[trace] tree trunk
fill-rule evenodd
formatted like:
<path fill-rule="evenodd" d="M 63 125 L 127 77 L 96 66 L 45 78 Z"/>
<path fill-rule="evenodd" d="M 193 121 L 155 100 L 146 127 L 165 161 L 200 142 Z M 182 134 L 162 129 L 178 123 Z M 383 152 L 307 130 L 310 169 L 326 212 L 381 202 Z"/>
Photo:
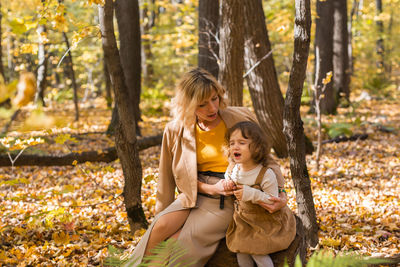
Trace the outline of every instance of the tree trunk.
<path fill-rule="evenodd" d="M 283 117 L 284 123 L 284 131 L 288 146 L 288 150 L 290 158 L 290 166 L 292 177 L 296 191 L 296 200 L 298 208 L 298 214 L 304 226 L 305 230 L 307 243 L 314 247 L 318 242 L 318 228 L 311 186 L 305 158 L 304 131 L 300 113 L 301 98 L 306 71 L 310 40 L 311 17 L 310 4 L 310 0 L 296 0 L 295 3 L 296 10 L 294 32 L 294 47 L 293 62 L 290 74 L 289 83 L 286 95 L 284 113 Z"/>
<path fill-rule="evenodd" d="M 283 133 L 283 116 L 284 100 L 279 85 L 272 55 L 271 47 L 265 22 L 265 18 L 261 0 L 247 0 L 244 5 L 245 13 L 245 69 L 249 72 L 246 79 L 250 92 L 255 112 L 262 128 L 266 130 L 269 143 L 271 144 L 278 157 L 287 157 L 287 150 L 285 137 Z M 258 64 L 251 72 L 248 71 L 257 64 Z"/>
<path fill-rule="evenodd" d="M 333 71 L 333 11 L 333 0 L 327 0 L 325 1 L 317 0 L 317 15 L 316 22 L 315 45 L 315 81 L 317 93 L 317 98 L 320 94 L 323 87 L 322 81 L 326 77 L 327 73 Z M 326 85 L 326 90 L 322 93 L 326 96 L 321 99 L 320 105 L 321 113 L 328 114 L 332 114 L 336 113 L 337 101 L 332 81 Z"/>
<path fill-rule="evenodd" d="M 143 227 L 147 227 L 147 222 L 141 204 L 141 191 L 142 169 L 138 151 L 136 133 L 136 127 L 134 113 L 132 103 L 130 104 L 129 90 L 125 83 L 125 79 L 114 33 L 113 20 L 113 0 L 105 0 L 104 6 L 99 5 L 99 17 L 103 48 L 105 57 L 110 75 L 112 85 L 114 90 L 115 100 L 117 104 L 118 114 L 120 119 L 116 131 L 115 138 L 116 148 L 122 167 L 125 179 L 124 192 L 124 201 L 129 220 L 132 233 Z M 140 46 L 133 48 L 140 52 Z M 131 14 L 138 17 L 138 14 Z M 133 103 L 135 106 L 139 103 Z"/>
<path fill-rule="evenodd" d="M 142 47 L 141 53 L 142 59 L 141 66 L 142 64 L 142 73 L 144 80 L 144 82 L 147 87 L 152 87 L 154 80 L 153 78 L 154 74 L 154 70 L 152 62 L 153 62 L 153 55 L 151 49 L 151 41 L 147 38 L 143 38 L 141 43 Z M 151 5 L 151 9 L 153 9 L 155 5 L 155 0 L 151 0 L 151 4 L 149 3 L 140 9 L 140 14 L 142 23 L 140 24 L 141 30 L 142 35 L 148 36 L 150 34 L 150 30 L 155 24 L 156 14 L 153 10 L 149 12 L 148 6 Z"/>
<path fill-rule="evenodd" d="M 378 70 L 380 74 L 384 74 L 385 65 L 384 60 L 384 44 L 383 37 L 384 31 L 383 22 L 381 18 L 379 18 L 383 10 L 382 5 L 382 0 L 376 0 L 376 11 L 378 19 L 377 18 L 376 22 L 378 33 L 378 38 L 376 42 L 376 50 L 378 58 L 376 63 Z"/>
<path fill-rule="evenodd" d="M 198 24 L 199 30 L 198 51 L 198 66 L 206 70 L 211 73 L 214 77 L 218 78 L 219 67 L 218 63 L 219 53 L 218 35 L 219 23 L 219 0 L 199 0 L 198 14 L 199 18 Z"/>
<path fill-rule="evenodd" d="M 349 89 L 350 77 L 349 59 L 348 52 L 348 40 L 347 17 L 347 0 L 334 0 L 333 4 L 334 8 L 334 19 L 333 42 L 333 77 L 334 87 L 337 91 L 337 97 L 338 99 L 343 95 L 349 102 L 350 98 L 350 87 Z"/>
<path fill-rule="evenodd" d="M 233 106 L 242 106 L 243 98 L 243 78 L 244 56 L 244 45 L 243 31 L 244 25 L 243 0 L 226 0 L 220 2 L 220 13 L 221 17 L 220 26 L 220 43 L 219 54 L 220 58 L 219 75 L 218 80 L 227 90 L 228 94 L 229 104 Z"/>
<path fill-rule="evenodd" d="M 349 82 L 354 70 L 353 51 L 352 43 L 353 37 L 352 30 L 353 22 L 353 18 L 355 15 L 357 11 L 358 4 L 357 0 L 353 0 L 352 8 L 350 14 L 350 16 L 348 22 L 348 46 L 349 72 Z"/>
<path fill-rule="evenodd" d="M 75 121 L 78 121 L 79 119 L 79 113 L 78 94 L 78 87 L 76 81 L 73 63 L 72 52 L 71 52 L 68 38 L 67 34 L 64 32 L 63 31 L 63 36 L 65 44 L 66 44 L 68 53 L 67 58 L 67 64 L 69 71 L 68 70 L 72 83 L 73 91 L 74 95 L 73 100 L 74 100 L 75 114 Z"/>
<path fill-rule="evenodd" d="M 109 71 L 108 72 L 106 61 L 105 63 L 105 59 L 103 56 L 103 71 L 105 82 L 105 88 L 107 107 L 110 108 L 112 107 L 112 102 L 113 102 L 112 98 L 111 87 L 111 83 Z"/>
<path fill-rule="evenodd" d="M 18 160 L 15 161 L 14 166 L 60 166 L 71 165 L 76 160 L 78 164 L 88 162 L 112 162 L 118 158 L 115 146 L 100 150 L 92 151 L 74 152 L 66 154 L 60 155 L 44 155 L 28 154 L 25 152 L 18 157 Z M 160 145 L 162 140 L 162 135 L 156 135 L 138 139 L 138 150 L 140 151 L 153 146 Z M 11 166 L 11 162 L 7 154 L 0 154 L 0 166 Z M 13 153 L 9 155 L 14 159 L 15 159 L 18 153 Z"/>
<path fill-rule="evenodd" d="M 125 79 L 125 83 L 128 89 L 129 99 L 130 104 L 133 106 L 134 117 L 136 129 L 136 134 L 140 136 L 140 129 L 138 124 L 141 119 L 141 114 L 139 105 L 140 101 L 141 87 L 141 44 L 140 21 L 138 0 L 117 0 L 115 3 L 115 12 L 118 25 L 120 44 L 120 58 Z"/>
<path fill-rule="evenodd" d="M 119 120 L 118 113 L 117 103 L 115 103 L 112 111 L 112 115 L 111 120 L 106 131 L 106 134 L 109 136 L 113 136 L 115 134 L 116 128 L 118 124 Z"/>
<path fill-rule="evenodd" d="M 45 106 L 44 97 L 44 93 L 47 86 L 47 61 L 48 61 L 45 41 L 43 39 L 41 35 L 41 33 L 45 33 L 46 31 L 46 26 L 44 25 L 39 25 L 37 31 L 39 37 L 38 52 L 38 59 L 37 80 L 37 91 L 35 97 L 35 103 L 41 102 L 43 106 Z"/>
<path fill-rule="evenodd" d="M 2 58 L 3 58 L 2 53 L 2 46 L 0 41 L 0 73 L 3 78 L 4 81 L 6 81 L 6 79 L 4 69 Z M 1 6 L 1 2 L 0 4 L 0 40 L 2 40 L 2 19 Z"/>

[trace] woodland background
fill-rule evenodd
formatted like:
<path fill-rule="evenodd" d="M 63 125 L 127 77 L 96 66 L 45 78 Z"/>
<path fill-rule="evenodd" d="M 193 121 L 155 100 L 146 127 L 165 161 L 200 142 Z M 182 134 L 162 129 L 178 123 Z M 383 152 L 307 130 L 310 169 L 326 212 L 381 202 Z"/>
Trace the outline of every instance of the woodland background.
<path fill-rule="evenodd" d="M 160 135 L 166 122 L 170 120 L 169 111 L 175 85 L 181 74 L 198 64 L 219 75 L 219 79 L 228 89 L 230 103 L 247 106 L 261 116 L 264 111 L 256 105 L 253 90 L 261 90 L 268 101 L 268 95 L 278 96 L 280 115 L 271 116 L 282 124 L 283 102 L 289 87 L 294 45 L 295 4 L 301 2 L 288 0 L 250 1 L 246 3 L 262 4 L 264 16 L 254 13 L 254 18 L 265 22 L 268 32 L 257 44 L 257 27 L 236 24 L 245 14 L 233 13 L 242 1 L 225 1 L 221 25 L 204 24 L 199 11 L 206 7 L 206 15 L 215 14 L 215 1 L 171 0 L 142 0 L 127 22 L 121 11 L 127 1 L 117 0 L 113 23 L 125 76 L 129 75 L 122 55 L 127 55 L 122 43 L 137 40 L 131 51 L 140 51 L 141 62 L 132 68 L 137 78 L 124 86 L 136 86 L 130 119 L 136 122 L 133 133 L 142 135 L 137 138 L 124 134 L 124 117 L 112 123 L 118 109 L 114 107 L 119 95 L 115 70 L 107 66 L 103 13 L 107 18 L 107 9 L 101 10 L 104 2 L 96 0 L 19 0 L 0 2 L 1 20 L 0 72 L 4 78 L 0 82 L 0 125 L 2 129 L 0 152 L 0 265 L 12 266 L 61 265 L 85 266 L 103 265 L 111 247 L 130 253 L 144 232 L 141 228 L 153 219 L 158 168 Z M 398 256 L 400 244 L 400 214 L 399 210 L 400 176 L 399 136 L 400 118 L 400 66 L 398 0 L 372 0 L 349 1 L 311 1 L 311 42 L 300 109 L 305 134 L 313 143 L 315 150 L 305 156 L 312 193 L 311 209 L 315 211 L 315 224 L 319 228 L 316 247 L 308 251 L 327 249 L 335 254 L 349 252 L 375 257 Z M 289 206 L 297 212 L 296 191 L 284 142 L 274 147 L 274 153 L 287 180 Z M 126 136 L 131 139 L 134 159 L 116 158 L 124 149 L 117 143 Z M 230 49 L 229 40 L 238 40 L 230 36 L 232 29 L 241 29 L 244 39 L 241 46 Z M 272 56 L 253 58 L 248 47 L 272 50 Z M 255 84 L 252 75 L 260 75 L 259 70 L 273 70 L 264 75 L 270 80 L 263 84 Z M 333 58 L 343 55 L 336 44 L 347 52 L 347 62 L 338 65 Z M 347 29 L 346 44 L 332 25 Z M 143 211 L 145 216 L 137 221 L 128 220 L 129 214 Z M 132 22 L 140 38 L 121 33 L 130 29 Z M 342 13 L 341 20 L 333 17 L 334 4 Z M 129 173 L 128 161 L 141 167 Z M 127 183 L 134 183 L 135 192 L 126 192 Z M 246 77 L 238 82 L 231 77 L 241 77 L 244 72 Z M 201 56 L 209 53 L 206 58 L 214 62 L 204 62 Z M 314 100 L 321 100 L 319 112 Z M 243 64 L 242 70 L 231 68 Z M 210 37 L 204 44 L 204 34 Z M 237 55 L 229 59 L 224 55 Z"/>

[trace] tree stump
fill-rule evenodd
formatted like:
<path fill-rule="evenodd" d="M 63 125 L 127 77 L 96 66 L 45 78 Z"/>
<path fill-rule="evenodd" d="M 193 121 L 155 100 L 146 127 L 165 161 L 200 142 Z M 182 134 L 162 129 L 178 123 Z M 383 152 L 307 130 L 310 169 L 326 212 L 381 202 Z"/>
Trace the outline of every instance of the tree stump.
<path fill-rule="evenodd" d="M 286 250 L 279 251 L 274 253 L 270 255 L 274 263 L 274 267 L 283 267 L 285 262 L 286 261 L 290 267 L 293 267 L 298 254 L 304 266 L 305 265 L 306 249 L 305 235 L 304 232 L 303 225 L 299 217 L 295 215 L 296 219 L 296 235 L 294 240 Z M 220 243 L 218 247 L 216 252 L 206 265 L 206 266 L 211 267 L 223 267 L 227 266 L 234 267 L 238 267 L 238 265 L 235 253 L 229 251 L 226 245 L 225 237 Z M 267 244 L 260 244 L 260 246 L 265 245 L 269 245 Z"/>

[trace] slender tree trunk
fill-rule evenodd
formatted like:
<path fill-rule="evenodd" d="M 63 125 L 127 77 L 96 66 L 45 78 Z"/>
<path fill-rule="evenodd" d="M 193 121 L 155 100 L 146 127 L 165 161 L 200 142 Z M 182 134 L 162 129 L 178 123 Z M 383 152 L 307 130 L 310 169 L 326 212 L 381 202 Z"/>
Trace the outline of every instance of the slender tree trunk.
<path fill-rule="evenodd" d="M 221 17 L 220 26 L 220 44 L 219 53 L 220 59 L 219 74 L 218 81 L 227 89 L 228 93 L 229 104 L 233 106 L 242 106 L 243 98 L 243 78 L 244 56 L 244 45 L 243 30 L 244 26 L 243 13 L 243 0 L 225 0 L 220 2 L 220 13 Z"/>
<path fill-rule="evenodd" d="M 138 149 L 136 134 L 136 126 L 132 103 L 130 103 L 129 90 L 125 83 L 125 79 L 114 33 L 113 18 L 113 0 L 105 0 L 104 6 L 99 5 L 99 17 L 103 48 L 105 57 L 110 75 L 112 85 L 114 90 L 115 100 L 117 104 L 119 117 L 120 119 L 116 130 L 115 139 L 117 153 L 121 163 L 125 179 L 124 192 L 124 201 L 132 232 L 148 225 L 141 205 L 141 193 L 142 170 Z M 140 46 L 134 48 L 140 50 Z M 138 17 L 138 14 L 131 14 Z"/>
<path fill-rule="evenodd" d="M 37 90 L 35 98 L 35 104 L 36 102 L 37 104 L 39 100 L 45 107 L 44 97 L 44 93 L 47 86 L 47 65 L 48 60 L 45 41 L 43 39 L 41 34 L 46 32 L 46 26 L 44 25 L 39 25 L 37 31 L 39 37 L 38 52 L 38 59 L 37 80 Z"/>
<path fill-rule="evenodd" d="M 219 53 L 218 35 L 219 23 L 219 0 L 199 0 L 199 8 L 198 6 L 199 14 L 199 22 L 198 60 L 198 66 L 206 70 L 211 73 L 214 77 L 218 78 L 219 67 L 218 63 Z"/>
<path fill-rule="evenodd" d="M 349 81 L 354 71 L 353 48 L 352 47 L 353 36 L 352 32 L 353 30 L 352 25 L 353 27 L 353 18 L 357 12 L 358 4 L 357 0 L 353 0 L 352 8 L 351 10 L 349 19 L 348 24 L 348 48 L 349 68 Z"/>
<path fill-rule="evenodd" d="M 271 47 L 265 22 L 265 18 L 261 0 L 246 0 L 244 4 L 245 14 L 245 69 L 249 72 L 246 79 L 250 92 L 255 112 L 262 127 L 266 130 L 269 141 L 276 153 L 278 157 L 287 157 L 287 149 L 285 137 L 283 133 L 283 118 L 284 100 L 280 89 L 272 55 Z"/>
<path fill-rule="evenodd" d="M 317 15 L 316 22 L 315 45 L 315 74 L 316 88 L 317 92 L 320 92 L 323 86 L 322 81 L 326 76 L 328 72 L 333 71 L 333 4 L 333 0 L 325 0 L 327 1 L 317 0 Z M 324 94 L 326 96 L 322 98 L 320 103 L 321 112 L 325 114 L 333 114 L 336 112 L 337 104 L 336 94 L 332 83 L 329 83 L 326 87 Z M 317 94 L 319 97 L 320 93 Z"/>
<path fill-rule="evenodd" d="M 376 11 L 378 18 L 376 21 L 377 28 L 378 32 L 378 38 L 376 42 L 376 50 L 378 58 L 376 63 L 378 70 L 381 74 L 384 74 L 385 67 L 384 56 L 384 43 L 383 38 L 384 28 L 382 19 L 380 18 L 379 17 L 383 11 L 382 2 L 382 0 L 376 0 Z"/>
<path fill-rule="evenodd" d="M 153 86 L 154 78 L 154 70 L 152 62 L 153 62 L 153 56 L 151 48 L 151 41 L 147 38 L 143 38 L 141 43 L 142 47 L 141 53 L 142 59 L 141 63 L 142 67 L 142 73 L 144 80 L 145 85 L 149 87 Z M 151 4 L 147 3 L 144 7 L 140 9 L 140 14 L 142 23 L 140 24 L 141 30 L 142 35 L 149 36 L 150 30 L 155 24 L 156 14 L 153 10 L 149 11 L 148 5 L 149 7 L 151 5 L 151 9 L 154 9 L 155 4 L 155 0 L 150 0 Z"/>
<path fill-rule="evenodd" d="M 12 52 L 14 49 L 14 38 L 10 35 L 8 35 L 7 38 L 7 60 L 8 78 L 10 81 L 13 80 L 14 76 L 14 70 L 15 66 L 14 61 L 14 57 Z M 11 32 L 11 28 L 7 27 L 7 31 L 10 32 Z"/>
<path fill-rule="evenodd" d="M 133 107 L 134 116 L 136 128 L 136 134 L 140 136 L 140 128 L 138 123 L 141 119 L 141 112 L 139 107 L 141 90 L 141 42 L 140 21 L 138 0 L 116 0 L 115 5 L 116 19 L 117 19 L 120 43 L 120 57 L 125 79 L 125 83 L 128 89 L 129 99 L 130 102 Z"/>
<path fill-rule="evenodd" d="M 74 95 L 73 100 L 74 100 L 75 114 L 75 121 L 78 121 L 79 119 L 79 112 L 78 93 L 78 88 L 75 76 L 72 54 L 72 51 L 71 53 L 69 42 L 67 34 L 64 31 L 63 34 L 64 41 L 66 45 L 68 53 L 67 58 L 67 64 L 69 71 L 68 70 L 72 83 L 73 91 Z"/>
<path fill-rule="evenodd" d="M 6 80 L 4 69 L 2 58 L 3 58 L 2 53 L 3 55 L 2 50 L 2 46 L 0 41 L 0 73 L 4 80 L 5 82 Z M 1 2 L 0 5 L 0 40 L 3 40 L 2 35 L 2 17 L 1 6 Z"/>
<path fill-rule="evenodd" d="M 303 123 L 301 119 L 300 112 L 301 98 L 305 76 L 310 42 L 311 16 L 310 0 L 295 0 L 295 6 L 296 12 L 295 16 L 294 37 L 294 47 L 293 62 L 290 74 L 289 85 L 286 94 L 284 113 L 284 131 L 288 145 L 288 149 L 290 158 L 290 167 L 296 192 L 296 199 L 298 207 L 298 214 L 304 225 L 306 232 L 306 238 L 309 245 L 314 247 L 318 242 L 318 228 L 310 181 L 305 158 L 305 148 Z"/>
<path fill-rule="evenodd" d="M 349 75 L 350 71 L 349 67 L 348 44 L 347 17 L 347 0 L 334 0 L 333 4 L 334 8 L 334 19 L 333 42 L 333 77 L 334 87 L 337 91 L 337 97 L 338 99 L 343 95 L 349 102 L 350 98 L 350 87 L 349 89 L 350 77 Z"/>

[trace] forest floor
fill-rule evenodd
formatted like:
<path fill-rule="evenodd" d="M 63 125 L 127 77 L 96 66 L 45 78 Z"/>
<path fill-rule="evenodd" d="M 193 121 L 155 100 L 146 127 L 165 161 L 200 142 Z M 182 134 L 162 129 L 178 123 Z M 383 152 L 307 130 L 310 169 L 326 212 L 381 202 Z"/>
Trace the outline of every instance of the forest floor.
<path fill-rule="evenodd" d="M 121 195 L 123 188 L 123 176 L 119 161 L 108 163 L 90 163 L 67 166 L 49 167 L 0 167 L 0 266 L 92 266 L 103 265 L 110 246 L 130 252 L 134 249 L 144 230 L 131 234 Z M 324 124 L 346 123 L 352 134 L 368 134 L 368 139 L 324 144 L 320 161 L 320 170 L 316 169 L 316 152 L 306 158 L 313 191 L 314 201 L 319 227 L 319 244 L 316 249 L 326 249 L 339 253 L 352 251 L 365 256 L 392 256 L 400 253 L 400 108 L 400 91 L 395 89 L 391 95 L 384 98 L 360 99 L 360 94 L 353 99 L 351 107 L 338 109 L 338 114 L 334 116 L 323 116 Z M 23 153 L 50 154 L 63 154 L 72 151 L 101 150 L 113 145 L 113 140 L 104 134 L 111 115 L 103 101 L 95 101 L 89 106 L 82 106 L 80 123 L 73 123 L 74 112 L 72 106 L 56 104 L 44 109 L 45 115 L 63 123 L 49 131 L 32 131 L 31 112 L 28 107 L 24 110 L 10 128 L 9 137 L 28 138 L 32 136 L 46 136 L 46 142 L 26 149 Z M 160 146 L 141 151 L 143 174 L 142 200 L 146 216 L 150 222 L 154 215 L 154 208 Z M 143 116 L 142 128 L 143 136 L 159 134 L 168 120 L 168 116 Z M 295 192 L 291 179 L 288 159 L 278 159 L 287 181 L 289 205 L 296 212 Z M 303 118 L 306 135 L 313 140 L 317 140 L 317 129 L 314 115 L 306 113 L 304 108 Z M 63 145 L 54 141 L 57 134 L 82 134 L 75 141 L 68 139 Z M 6 122 L 2 119 L 0 127 Z M 329 139 L 325 133 L 324 139 Z"/>

